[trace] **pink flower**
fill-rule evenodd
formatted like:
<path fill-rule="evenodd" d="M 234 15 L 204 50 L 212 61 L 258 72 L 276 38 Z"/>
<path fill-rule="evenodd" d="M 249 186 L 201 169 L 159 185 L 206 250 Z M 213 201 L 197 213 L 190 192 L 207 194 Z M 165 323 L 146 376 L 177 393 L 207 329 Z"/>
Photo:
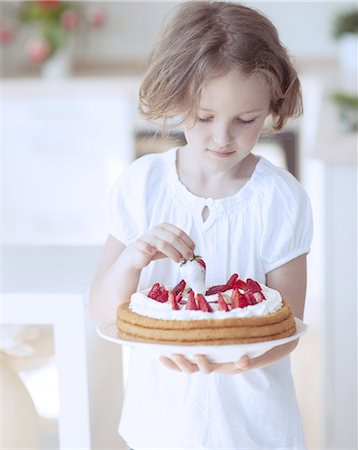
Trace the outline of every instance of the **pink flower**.
<path fill-rule="evenodd" d="M 0 25 L 0 44 L 6 44 L 10 43 L 14 35 L 14 30 L 11 26 L 4 24 L 2 25 Z"/>
<path fill-rule="evenodd" d="M 61 16 L 61 23 L 64 28 L 68 30 L 73 30 L 77 28 L 79 20 L 78 21 L 78 16 L 76 12 L 72 10 L 65 10 Z"/>
<path fill-rule="evenodd" d="M 96 28 L 102 27 L 106 21 L 106 16 L 104 11 L 102 8 L 93 6 L 89 9 L 88 14 L 88 20 L 90 25 Z"/>
<path fill-rule="evenodd" d="M 47 9 L 47 10 L 56 8 L 59 5 L 60 1 L 61 0 L 37 0 L 37 2 L 43 9 Z"/>
<path fill-rule="evenodd" d="M 46 60 L 50 53 L 50 48 L 47 42 L 44 40 L 40 38 L 35 38 L 28 41 L 26 48 L 27 53 L 31 60 L 36 63 L 41 63 Z"/>

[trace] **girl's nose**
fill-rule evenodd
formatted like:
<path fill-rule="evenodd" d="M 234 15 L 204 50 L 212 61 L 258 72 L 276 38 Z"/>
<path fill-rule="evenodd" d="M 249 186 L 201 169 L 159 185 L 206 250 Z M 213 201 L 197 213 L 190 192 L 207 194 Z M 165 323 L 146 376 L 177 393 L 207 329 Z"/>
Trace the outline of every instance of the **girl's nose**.
<path fill-rule="evenodd" d="M 219 145 L 217 146 L 223 147 L 227 146 L 231 143 L 233 139 L 231 135 L 230 128 L 230 127 L 223 126 L 221 127 L 217 127 L 214 131 L 212 137 L 214 144 Z"/>

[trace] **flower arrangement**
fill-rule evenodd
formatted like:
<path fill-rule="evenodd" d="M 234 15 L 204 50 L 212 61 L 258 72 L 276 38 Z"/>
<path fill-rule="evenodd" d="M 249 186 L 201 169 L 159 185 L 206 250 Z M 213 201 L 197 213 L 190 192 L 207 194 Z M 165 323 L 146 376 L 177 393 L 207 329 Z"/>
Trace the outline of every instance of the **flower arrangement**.
<path fill-rule="evenodd" d="M 337 40 L 338 48 L 338 59 L 341 82 L 341 88 L 331 94 L 331 99 L 334 103 L 338 111 L 342 130 L 349 132 L 358 132 L 358 110 L 357 81 L 357 61 L 356 57 L 358 37 L 358 9 L 352 9 L 343 11 L 335 17 L 332 28 L 332 37 Z"/>
<path fill-rule="evenodd" d="M 352 10 L 348 10 L 336 16 L 333 26 L 332 34 L 336 39 L 340 39 L 343 36 L 347 34 L 358 34 L 358 12 L 357 8 Z"/>
<path fill-rule="evenodd" d="M 31 38 L 27 44 L 26 50 L 28 55 L 33 62 L 42 63 L 51 58 L 61 50 L 67 47 L 76 34 L 86 32 L 88 28 L 100 28 L 105 22 L 105 15 L 103 10 L 85 2 L 77 2 L 54 0 L 34 0 L 23 2 L 19 11 L 19 20 L 25 24 L 35 24 L 38 31 L 38 36 Z"/>
<path fill-rule="evenodd" d="M 346 93 L 341 91 L 336 91 L 338 92 L 333 93 L 331 97 L 333 101 L 336 105 L 338 109 L 339 115 L 341 121 L 342 129 L 348 132 L 358 132 L 358 95 L 354 95 Z"/>

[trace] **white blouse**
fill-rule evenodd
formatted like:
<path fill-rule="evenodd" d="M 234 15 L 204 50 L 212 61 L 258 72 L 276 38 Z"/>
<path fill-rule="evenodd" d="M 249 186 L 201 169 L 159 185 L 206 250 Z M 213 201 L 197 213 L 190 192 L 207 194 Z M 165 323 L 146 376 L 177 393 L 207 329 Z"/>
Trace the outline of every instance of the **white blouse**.
<path fill-rule="evenodd" d="M 133 162 L 114 186 L 111 198 L 111 234 L 127 246 L 151 227 L 164 222 L 174 224 L 185 231 L 196 244 L 196 251 L 207 263 L 207 285 L 222 283 L 235 271 L 243 279 L 249 277 L 265 284 L 266 274 L 298 256 L 309 252 L 312 238 L 312 217 L 309 199 L 298 181 L 287 171 L 274 166 L 264 158 L 260 158 L 250 179 L 235 195 L 218 199 L 204 198 L 194 195 L 180 182 L 176 168 L 176 148 L 163 153 L 144 156 Z M 130 447 L 136 449 L 269 449 L 305 449 L 305 444 L 290 369 L 289 356 L 264 369 L 258 369 L 239 375 L 204 374 L 200 373 L 188 374 L 171 371 L 146 354 L 132 351 L 125 397 L 119 431 Z M 167 258 L 150 263 L 142 272 L 138 289 L 149 288 L 155 281 L 174 286 L 180 279 L 178 264 Z M 206 205 L 209 211 L 208 219 L 203 222 L 202 213 Z"/>

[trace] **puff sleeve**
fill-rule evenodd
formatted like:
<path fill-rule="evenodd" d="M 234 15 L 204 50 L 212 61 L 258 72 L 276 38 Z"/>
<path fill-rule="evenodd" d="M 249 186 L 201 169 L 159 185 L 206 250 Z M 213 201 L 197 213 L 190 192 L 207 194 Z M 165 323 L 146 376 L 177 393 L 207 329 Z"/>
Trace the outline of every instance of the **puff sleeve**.
<path fill-rule="evenodd" d="M 124 244 L 128 245 L 140 236 L 146 228 L 147 224 L 147 215 L 146 211 L 147 205 L 147 195 L 146 182 L 148 171 L 147 158 L 142 158 L 131 163 L 119 178 L 112 188 L 110 195 L 109 208 L 109 233 Z"/>
<path fill-rule="evenodd" d="M 265 194 L 266 198 L 262 212 L 262 238 L 260 250 L 260 255 L 264 271 L 266 274 L 299 256 L 309 252 L 312 240 L 313 230 L 311 205 L 307 194 L 299 182 L 289 173 L 285 171 L 279 171 Z"/>

